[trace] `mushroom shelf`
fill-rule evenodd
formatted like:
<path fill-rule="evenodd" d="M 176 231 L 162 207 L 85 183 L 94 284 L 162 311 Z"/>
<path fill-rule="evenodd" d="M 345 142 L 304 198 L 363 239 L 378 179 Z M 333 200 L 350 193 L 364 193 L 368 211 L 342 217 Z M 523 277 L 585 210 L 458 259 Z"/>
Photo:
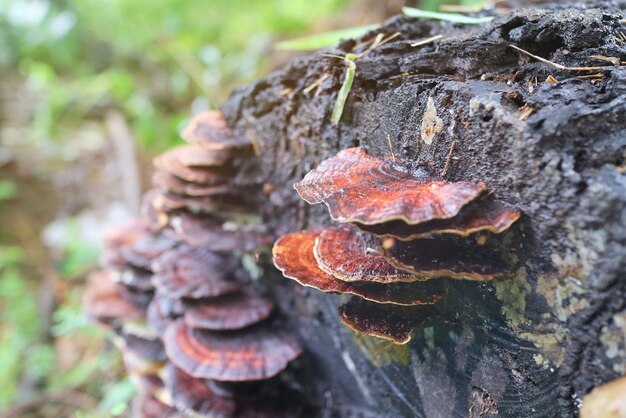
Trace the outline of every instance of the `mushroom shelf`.
<path fill-rule="evenodd" d="M 228 131 L 218 112 L 198 115 L 184 133 L 192 144 L 173 149 L 155 159 L 154 189 L 145 194 L 142 219 L 113 231 L 106 241 L 107 249 L 102 258 L 103 271 L 92 274 L 85 300 L 88 315 L 115 335 L 113 340 L 122 352 L 127 371 L 139 389 L 136 410 L 141 417 L 197 416 L 216 417 L 276 417 L 299 416 L 306 410 L 305 402 L 298 401 L 297 379 L 285 369 L 303 353 L 297 336 L 287 328 L 273 298 L 262 285 L 252 280 L 242 263 L 242 257 L 258 250 L 272 241 L 247 207 L 254 195 L 255 184 L 249 182 L 243 190 L 229 182 L 237 176 L 240 164 L 252 155 L 249 151 L 250 144 L 236 137 Z"/>
<path fill-rule="evenodd" d="M 495 233 L 481 234 L 483 230 L 504 232 L 521 216 L 519 212 L 492 198 L 478 200 L 487 190 L 485 183 L 466 181 L 452 182 L 436 178 L 421 168 L 416 170 L 392 157 L 376 158 L 357 148 L 349 148 L 326 160 L 295 184 L 295 188 L 303 199 L 312 204 L 324 203 L 328 206 L 331 218 L 348 225 L 286 234 L 275 243 L 273 250 L 274 264 L 286 277 L 323 292 L 349 294 L 370 302 L 401 306 L 380 308 L 355 300 L 339 307 L 341 321 L 355 331 L 401 344 L 409 343 L 411 332 L 428 318 L 428 310 L 406 310 L 405 306 L 436 304 L 444 296 L 445 278 L 476 281 L 488 281 L 512 276 L 515 266 Z M 355 223 L 362 229 L 375 228 L 382 238 L 357 230 Z M 419 229 L 421 238 L 409 239 Z M 475 205 L 464 211 L 467 204 L 478 201 Z"/>

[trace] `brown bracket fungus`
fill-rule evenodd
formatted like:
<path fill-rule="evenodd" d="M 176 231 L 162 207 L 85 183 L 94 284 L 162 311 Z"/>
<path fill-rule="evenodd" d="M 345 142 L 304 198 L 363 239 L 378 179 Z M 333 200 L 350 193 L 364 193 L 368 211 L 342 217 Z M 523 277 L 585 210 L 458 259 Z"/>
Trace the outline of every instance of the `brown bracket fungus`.
<path fill-rule="evenodd" d="M 126 286 L 132 287 L 138 290 L 147 292 L 155 289 L 151 282 L 152 275 L 152 271 L 139 268 L 131 266 L 127 266 L 127 268 L 123 270 L 119 271 L 116 277 L 116 281 Z"/>
<path fill-rule="evenodd" d="M 225 182 L 228 181 L 224 178 L 214 178 L 215 184 L 199 184 L 186 181 L 174 175 L 164 171 L 155 171 L 152 177 L 152 182 L 154 186 L 171 193 L 190 197 L 200 197 L 216 195 L 229 193 L 231 186 Z"/>
<path fill-rule="evenodd" d="M 173 298 L 190 298 L 195 299 L 219 296 L 239 291 L 241 287 L 240 283 L 236 281 L 232 275 L 236 267 L 235 263 L 225 256 L 200 248 L 183 245 L 167 252 L 152 264 L 154 273 L 152 280 L 155 286 Z"/>
<path fill-rule="evenodd" d="M 83 304 L 86 309 L 87 316 L 91 319 L 106 326 L 110 326 L 121 319 L 128 319 L 133 320 L 142 318 L 142 313 L 134 306 L 123 298 L 120 292 L 121 287 L 115 280 L 116 272 L 105 270 L 98 272 L 92 273 L 88 280 L 89 285 L 83 296 Z"/>
<path fill-rule="evenodd" d="M 343 281 L 321 270 L 314 255 L 314 245 L 321 232 L 317 229 L 287 234 L 278 239 L 273 248 L 273 258 L 275 266 L 281 271 L 285 277 L 292 279 L 304 286 L 308 286 L 327 293 L 340 293 L 354 295 L 373 302 L 406 305 L 434 304 L 441 298 L 442 290 L 439 282 L 419 283 L 399 283 L 389 284 L 361 281 L 349 282 Z"/>
<path fill-rule="evenodd" d="M 147 321 L 150 326 L 155 329 L 158 333 L 162 334 L 170 323 L 174 321 L 184 314 L 184 307 L 181 299 L 172 298 L 164 291 L 157 290 L 150 304 L 147 309 L 146 316 Z"/>
<path fill-rule="evenodd" d="M 135 334 L 122 329 L 118 334 L 121 339 L 123 340 L 125 348 L 142 358 L 151 362 L 158 363 L 166 361 L 167 359 L 161 339 L 157 337 L 148 337 Z"/>
<path fill-rule="evenodd" d="M 436 219 L 450 218 L 458 214 L 462 207 L 477 197 L 487 189 L 484 183 L 467 181 L 451 182 L 435 179 L 425 173 L 418 173 L 388 161 L 373 157 L 360 148 L 349 148 L 341 151 L 335 156 L 320 163 L 318 167 L 308 173 L 295 187 L 302 198 L 310 204 L 326 203 L 332 219 L 341 222 L 358 222 L 364 224 L 377 224 L 394 220 L 401 220 L 409 224 L 416 224 Z"/>
<path fill-rule="evenodd" d="M 180 212 L 171 214 L 168 223 L 170 228 L 164 230 L 164 234 L 180 240 L 191 246 L 202 247 L 210 251 L 221 252 L 228 252 L 236 250 L 245 251 L 252 251 L 261 246 L 269 245 L 272 241 L 271 237 L 264 233 L 242 229 L 231 228 L 229 229 L 225 228 L 225 221 L 216 216 L 204 215 L 200 215 L 187 212 Z"/>
<path fill-rule="evenodd" d="M 188 125 L 181 134 L 182 138 L 192 144 L 196 144 L 208 150 L 225 150 L 247 146 L 251 145 L 247 139 L 235 136 L 226 124 L 220 111 L 208 111 L 199 114 L 193 117 Z"/>
<path fill-rule="evenodd" d="M 160 155 L 154 159 L 154 164 L 157 169 L 175 176 L 182 180 L 192 183 L 208 185 L 213 185 L 216 176 L 220 176 L 224 166 L 230 157 L 228 153 L 220 152 L 214 154 L 204 153 L 204 164 L 201 164 L 202 158 L 192 158 L 192 149 L 187 146 L 180 146 Z M 194 147 L 198 153 L 198 157 L 202 155 L 202 149 L 198 147 Z M 215 158 L 210 158 L 213 154 Z"/>
<path fill-rule="evenodd" d="M 186 418 L 184 414 L 158 399 L 152 394 L 144 393 L 140 393 L 133 405 L 134 415 L 143 418 Z"/>
<path fill-rule="evenodd" d="M 189 301 L 185 302 L 185 308 L 184 321 L 190 327 L 216 331 L 233 330 L 241 329 L 257 323 L 269 317 L 275 306 L 273 301 L 250 290 L 227 295 L 214 299 Z"/>
<path fill-rule="evenodd" d="M 342 305 L 337 309 L 341 320 L 345 325 L 359 333 L 377 337 L 392 341 L 397 344 L 405 344 L 410 341 L 412 332 L 424 321 L 423 316 L 423 311 L 420 311 L 421 307 L 401 307 L 389 305 L 372 303 L 359 298 L 353 297 L 350 301 Z"/>
<path fill-rule="evenodd" d="M 160 168 L 157 161 L 161 162 L 166 161 L 164 169 L 171 172 L 169 168 L 172 164 L 187 168 L 196 168 L 221 167 L 227 164 L 232 157 L 232 154 L 226 150 L 208 150 L 203 147 L 195 145 L 182 145 L 171 149 L 161 154 L 155 158 L 155 167 Z"/>
<path fill-rule="evenodd" d="M 386 236 L 406 240 L 411 240 L 439 234 L 451 234 L 463 236 L 468 236 L 477 232 L 486 231 L 494 233 L 500 233 L 510 228 L 520 217 L 521 213 L 504 203 L 489 199 L 479 199 L 465 206 L 459 214 L 451 218 L 433 220 L 415 225 L 411 225 L 399 220 L 392 221 L 379 224 L 369 225 L 354 223 L 357 227 L 369 233 L 379 236 Z"/>
<path fill-rule="evenodd" d="M 182 320 L 170 325 L 165 332 L 164 339 L 166 351 L 171 361 L 178 367 L 193 377 L 211 379 L 221 381 L 249 381 L 269 379 L 285 369 L 289 363 L 300 355 L 302 350 L 298 342 L 291 334 L 263 325 L 241 331 L 223 332 L 213 332 L 189 327 Z"/>
<path fill-rule="evenodd" d="M 166 368 L 165 385 L 176 408 L 184 412 L 188 412 L 219 418 L 228 418 L 234 416 L 237 406 L 234 400 L 218 396 L 211 389 L 207 380 L 193 377 L 171 364 Z"/>
<path fill-rule="evenodd" d="M 239 259 L 243 253 L 253 251 L 272 242 L 250 204 L 263 191 L 254 178 L 246 179 L 247 171 L 254 164 L 245 160 L 253 156 L 251 143 L 232 134 L 218 112 L 209 112 L 195 118 L 185 132 L 186 139 L 195 144 L 172 149 L 154 160 L 158 170 L 153 177 L 154 188 L 145 195 L 141 206 L 144 219 L 119 229 L 108 238 L 102 262 L 109 270 L 98 274 L 86 295 L 88 315 L 119 334 L 112 338 L 122 353 L 125 366 L 139 390 L 139 416 L 151 416 L 272 417 L 285 416 L 282 402 L 274 403 L 287 393 L 287 388 L 270 381 L 303 351 L 298 341 L 276 321 L 268 322 L 269 318 L 278 319 L 275 302 L 256 290 L 261 284 L 252 284 Z M 238 382 L 269 381 L 264 384 L 247 386 L 239 392 L 224 397 L 210 389 L 215 382 L 207 379 Z M 178 367 L 165 387 L 159 376 L 167 360 Z M 267 393 L 268 385 L 275 389 Z"/>

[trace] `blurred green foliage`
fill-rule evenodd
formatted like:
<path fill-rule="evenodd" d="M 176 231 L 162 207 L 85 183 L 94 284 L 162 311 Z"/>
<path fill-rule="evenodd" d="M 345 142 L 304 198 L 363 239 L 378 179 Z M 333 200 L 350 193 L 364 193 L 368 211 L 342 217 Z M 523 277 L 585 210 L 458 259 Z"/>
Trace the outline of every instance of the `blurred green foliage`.
<path fill-rule="evenodd" d="M 0 180 L 0 201 L 10 199 L 16 196 L 17 192 L 17 188 L 15 184 L 11 181 L 7 180 Z"/>
<path fill-rule="evenodd" d="M 34 127 L 39 138 L 61 138 L 88 116 L 94 116 L 111 106 L 122 109 L 131 122 L 133 130 L 143 145 L 159 150 L 175 144 L 181 124 L 190 114 L 189 102 L 200 108 L 212 108 L 222 101 L 233 86 L 253 79 L 263 67 L 273 36 L 297 34 L 309 28 L 315 21 L 344 7 L 348 0 L 317 0 L 314 5 L 304 0 L 69 0 L 49 2 L 44 0 L 3 0 L 0 5 L 0 62 L 7 67 L 18 68 L 41 99 L 35 114 Z"/>

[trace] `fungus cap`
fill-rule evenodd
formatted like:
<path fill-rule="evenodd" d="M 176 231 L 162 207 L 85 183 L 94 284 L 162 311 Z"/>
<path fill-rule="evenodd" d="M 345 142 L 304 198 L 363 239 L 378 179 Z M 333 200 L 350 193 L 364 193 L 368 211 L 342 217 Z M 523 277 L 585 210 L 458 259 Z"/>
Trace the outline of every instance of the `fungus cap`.
<path fill-rule="evenodd" d="M 314 254 L 320 269 L 340 280 L 352 282 L 357 281 L 386 283 L 399 282 L 412 282 L 422 280 L 415 275 L 393 267 L 382 254 L 377 240 L 361 232 L 350 226 L 345 226 L 324 228 L 316 239 L 314 249 Z"/>
<path fill-rule="evenodd" d="M 153 263 L 153 269 L 155 273 L 152 279 L 154 286 L 173 298 L 190 298 L 194 299 L 219 296 L 239 291 L 242 285 L 231 277 L 237 267 L 235 261 L 224 255 L 220 255 L 202 248 L 182 245 L 165 253 Z"/>
<path fill-rule="evenodd" d="M 148 361 L 157 363 L 166 361 L 167 359 L 161 339 L 157 337 L 150 338 L 121 330 L 118 334 L 120 338 L 124 341 L 124 345 L 127 350 L 129 350 L 136 355 Z"/>
<path fill-rule="evenodd" d="M 215 332 L 191 328 L 182 321 L 178 321 L 168 326 L 164 336 L 165 347 L 169 358 L 174 364 L 188 374 L 194 377 L 224 381 L 249 381 L 269 379 L 284 370 L 290 362 L 301 354 L 302 348 L 294 336 L 284 331 L 275 329 L 267 324 L 239 331 L 225 332 Z"/>
<path fill-rule="evenodd" d="M 184 316 L 185 323 L 190 327 L 216 331 L 231 330 L 241 329 L 255 324 L 268 318 L 272 312 L 275 305 L 273 301 L 251 290 L 235 293 L 217 298 L 192 301 L 185 303 L 186 308 Z"/>
<path fill-rule="evenodd" d="M 397 344 L 405 344 L 410 341 L 412 333 L 416 327 L 420 325 L 423 321 L 419 307 L 405 307 L 372 303 L 358 298 L 352 298 L 347 303 L 342 305 L 337 309 L 341 320 L 345 325 L 359 333 L 377 337 L 391 341 Z"/>
<path fill-rule="evenodd" d="M 170 173 L 160 170 L 156 170 L 152 176 L 152 182 L 154 186 L 173 193 L 176 194 L 192 197 L 196 197 L 211 196 L 217 194 L 222 194 L 227 193 L 231 187 L 227 182 L 226 178 L 221 181 L 216 179 L 216 184 L 205 185 L 186 181 Z"/>
<path fill-rule="evenodd" d="M 205 168 L 208 167 L 220 167 L 225 165 L 231 160 L 232 156 L 230 152 L 223 150 L 207 150 L 206 148 L 196 145 L 182 145 L 171 149 L 160 155 L 163 156 L 167 156 L 172 159 L 187 167 Z"/>
<path fill-rule="evenodd" d="M 89 318 L 105 325 L 109 325 L 112 322 L 121 319 L 126 319 L 133 320 L 142 318 L 142 313 L 134 306 L 123 298 L 120 293 L 121 286 L 115 282 L 116 272 L 107 270 L 96 272 L 91 274 L 88 279 L 88 286 L 83 296 L 83 304 L 86 308 L 86 313 Z"/>
<path fill-rule="evenodd" d="M 166 369 L 166 375 L 164 380 L 165 386 L 169 393 L 176 408 L 182 411 L 193 411 L 197 414 L 206 415 L 216 418 L 229 418 L 234 416 L 237 408 L 236 401 L 219 396 L 212 391 L 208 381 L 201 378 L 195 378 L 186 373 L 172 364 L 169 364 Z"/>
<path fill-rule="evenodd" d="M 442 287 L 440 282 L 436 281 L 409 283 L 398 283 L 388 284 L 368 282 L 348 282 L 340 280 L 320 269 L 313 252 L 315 241 L 320 234 L 321 230 L 310 230 L 287 234 L 278 239 L 273 248 L 273 255 L 274 265 L 282 272 L 285 277 L 292 279 L 304 286 L 308 286 L 327 293 L 338 293 L 351 294 L 374 302 L 407 305 L 432 304 L 437 302 L 442 296 Z"/>
<path fill-rule="evenodd" d="M 228 229 L 224 227 L 225 220 L 215 216 L 193 214 L 189 212 L 181 212 L 170 215 L 169 223 L 171 230 L 163 232 L 175 237 L 190 245 L 206 248 L 208 250 L 217 252 L 238 250 L 243 251 L 251 251 L 261 246 L 271 244 L 271 237 L 264 233 L 255 231 L 249 231 L 238 229 Z"/>
<path fill-rule="evenodd" d="M 481 199 L 470 203 L 456 216 L 446 219 L 437 219 L 415 225 L 410 225 L 400 220 L 396 220 L 375 225 L 355 224 L 360 229 L 378 236 L 385 236 L 397 238 L 403 240 L 411 240 L 439 234 L 453 234 L 461 236 L 465 236 L 482 231 L 488 231 L 494 233 L 500 233 L 506 230 L 520 218 L 521 213 L 503 202 L 485 199 Z"/>
<path fill-rule="evenodd" d="M 341 151 L 335 156 L 320 163 L 318 167 L 307 174 L 302 181 L 295 184 L 296 189 L 302 198 L 311 204 L 325 203 L 333 219 L 340 222 L 358 222 L 364 224 L 376 224 L 396 220 L 401 220 L 409 224 L 417 224 L 435 219 L 443 219 L 453 217 L 468 203 L 476 198 L 487 189 L 485 183 L 468 181 L 450 182 L 435 179 L 425 173 L 414 172 L 393 162 L 374 157 L 359 148 L 349 148 Z"/>
<path fill-rule="evenodd" d="M 217 111 L 207 111 L 194 116 L 187 127 L 182 131 L 181 135 L 187 142 L 201 146 L 206 149 L 211 150 L 224 150 L 249 146 L 250 142 L 246 139 L 235 136 L 228 127 L 221 113 Z"/>
<path fill-rule="evenodd" d="M 226 169 L 221 166 L 206 166 L 202 167 L 192 166 L 187 166 L 177 159 L 177 155 L 172 153 L 165 153 L 154 158 L 153 163 L 157 169 L 171 174 L 184 181 L 204 185 L 213 185 L 223 179 Z M 177 150 L 174 147 L 173 151 Z"/>
<path fill-rule="evenodd" d="M 183 314 L 182 300 L 172 298 L 162 291 L 161 292 L 157 291 L 147 309 L 146 315 L 146 319 L 149 325 L 161 334 L 165 331 L 166 327 L 172 322 L 178 318 Z"/>

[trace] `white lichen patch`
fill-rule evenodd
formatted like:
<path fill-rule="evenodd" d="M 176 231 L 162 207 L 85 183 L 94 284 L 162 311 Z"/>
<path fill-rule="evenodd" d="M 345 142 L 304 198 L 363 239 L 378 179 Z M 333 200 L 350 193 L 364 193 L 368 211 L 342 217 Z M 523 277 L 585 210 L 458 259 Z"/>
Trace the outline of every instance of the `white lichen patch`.
<path fill-rule="evenodd" d="M 428 145 L 432 144 L 433 140 L 437 134 L 443 130 L 443 120 L 438 117 L 437 110 L 434 101 L 432 97 L 428 97 L 426 108 L 423 117 L 421 127 L 421 138 L 424 143 Z"/>
<path fill-rule="evenodd" d="M 626 374 L 626 311 L 623 311 L 616 314 L 612 317 L 612 323 L 604 326 L 601 331 L 600 340 L 605 348 L 605 353 L 608 358 L 614 361 L 613 366 L 613 370 L 620 374 Z"/>

